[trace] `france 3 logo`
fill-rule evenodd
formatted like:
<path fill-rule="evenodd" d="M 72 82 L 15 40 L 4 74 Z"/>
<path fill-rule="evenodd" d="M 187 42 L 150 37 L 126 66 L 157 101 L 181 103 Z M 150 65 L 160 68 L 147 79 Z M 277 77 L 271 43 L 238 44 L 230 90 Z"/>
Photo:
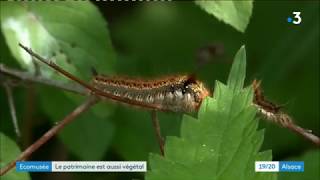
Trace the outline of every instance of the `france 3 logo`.
<path fill-rule="evenodd" d="M 291 16 L 288 17 L 287 20 L 288 23 L 291 23 L 295 25 L 298 25 L 302 23 L 302 19 L 301 12 L 297 11 L 293 11 L 295 12 L 292 12 L 293 17 Z"/>

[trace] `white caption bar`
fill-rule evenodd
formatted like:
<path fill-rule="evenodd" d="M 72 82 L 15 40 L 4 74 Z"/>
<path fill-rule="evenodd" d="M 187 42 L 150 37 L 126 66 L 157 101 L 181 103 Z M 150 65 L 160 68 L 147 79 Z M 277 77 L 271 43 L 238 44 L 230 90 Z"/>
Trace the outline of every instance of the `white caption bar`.
<path fill-rule="evenodd" d="M 146 161 L 52 161 L 52 172 L 146 172 L 147 168 L 147 164 Z"/>
<path fill-rule="evenodd" d="M 255 171 L 258 172 L 279 172 L 279 162 L 277 161 L 256 161 L 255 164 Z"/>

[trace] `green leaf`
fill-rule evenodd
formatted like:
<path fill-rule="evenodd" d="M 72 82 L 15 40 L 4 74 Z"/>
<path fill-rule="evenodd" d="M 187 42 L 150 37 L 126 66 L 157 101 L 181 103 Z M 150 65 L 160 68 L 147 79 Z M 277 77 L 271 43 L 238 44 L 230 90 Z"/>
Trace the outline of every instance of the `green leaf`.
<path fill-rule="evenodd" d="M 227 83 L 230 87 L 236 91 L 237 90 L 241 90 L 244 84 L 246 68 L 246 61 L 243 61 L 243 59 L 246 59 L 245 47 L 243 46 L 242 46 L 235 56 L 233 65 L 232 66 L 228 79 Z"/>
<path fill-rule="evenodd" d="M 14 56 L 24 68 L 30 71 L 34 69 L 30 56 L 22 49 L 18 45 L 19 42 L 32 49 L 39 54 L 56 62 L 61 66 L 70 72 L 74 73 L 78 76 L 82 77 L 90 71 L 88 67 L 93 66 L 99 69 L 103 67 L 106 72 L 112 72 L 115 60 L 115 55 L 112 47 L 106 22 L 96 8 L 89 2 L 70 2 L 54 2 L 50 3 L 40 2 L 26 2 L 22 3 L 12 2 L 5 2 L 1 3 L 1 28 L 7 43 Z M 53 75 L 51 68 L 40 68 L 45 75 Z"/>
<path fill-rule="evenodd" d="M 257 131 L 258 121 L 255 117 L 256 109 L 252 106 L 253 92 L 251 87 L 243 89 L 240 85 L 245 75 L 245 51 L 243 46 L 239 51 L 230 73 L 229 82 L 227 86 L 217 81 L 213 98 L 209 97 L 203 102 L 198 113 L 198 119 L 187 115 L 183 117 L 181 132 L 181 137 L 168 137 L 165 146 L 165 156 L 163 157 L 152 153 L 149 158 L 151 171 L 146 174 L 146 180 L 158 180 L 165 179 L 169 180 L 180 179 L 188 180 L 197 179 L 236 179 L 240 180 L 257 179 L 276 179 L 276 175 L 272 173 L 255 173 L 254 168 L 254 162 L 257 160 L 271 160 L 271 155 L 270 151 L 260 153 L 258 152 L 263 141 L 263 130 Z"/>
<path fill-rule="evenodd" d="M 19 156 L 21 152 L 17 144 L 8 137 L 2 133 L 0 131 L 0 165 L 1 169 L 3 167 L 13 160 L 17 158 L 18 154 Z M 30 180 L 30 176 L 29 173 L 21 172 L 16 172 L 14 168 L 1 178 L 1 180 L 11 180 L 15 179 L 24 180 Z"/>
<path fill-rule="evenodd" d="M 195 3 L 198 5 L 208 13 L 215 16 L 218 19 L 223 21 L 228 24 L 229 24 L 239 31 L 241 32 L 245 32 L 245 30 L 249 22 L 252 12 L 253 5 L 253 1 L 252 0 L 242 1 L 237 1 L 233 0 L 229 1 L 209 1 L 197 0 Z"/>
<path fill-rule="evenodd" d="M 90 67 L 95 67 L 100 72 L 112 73 L 114 70 L 115 60 L 115 56 L 109 35 L 106 22 L 95 6 L 89 1 L 76 2 L 72 1 L 65 2 L 1 2 L 1 29 L 11 52 L 21 66 L 31 72 L 35 70 L 32 62 L 31 57 L 18 46 L 19 42 L 32 49 L 43 57 L 51 59 L 64 69 L 80 78 L 88 80 L 91 75 L 90 71 Z M 100 104 L 93 108 L 93 113 L 80 118 L 83 120 L 76 121 L 59 135 L 68 148 L 82 159 L 93 160 L 100 160 L 109 146 L 113 130 L 113 125 L 105 119 L 113 112 L 113 107 L 105 104 Z M 40 95 L 44 110 L 50 117 L 50 121 L 58 121 L 73 110 L 82 100 L 78 97 L 49 88 L 40 90 Z M 61 81 L 70 81 L 50 68 L 39 62 L 41 75 Z M 89 148 L 83 148 L 84 139 L 86 141 Z M 79 136 L 82 130 L 83 132 L 80 139 Z"/>
<path fill-rule="evenodd" d="M 311 180 L 320 179 L 319 168 L 320 170 L 320 161 L 319 163 L 320 155 L 320 150 L 312 150 L 303 154 L 302 156 L 298 157 L 293 157 L 286 159 L 289 161 L 303 161 L 304 163 L 304 172 L 298 173 L 279 173 L 279 180 L 302 180 L 300 179 L 307 180 Z"/>

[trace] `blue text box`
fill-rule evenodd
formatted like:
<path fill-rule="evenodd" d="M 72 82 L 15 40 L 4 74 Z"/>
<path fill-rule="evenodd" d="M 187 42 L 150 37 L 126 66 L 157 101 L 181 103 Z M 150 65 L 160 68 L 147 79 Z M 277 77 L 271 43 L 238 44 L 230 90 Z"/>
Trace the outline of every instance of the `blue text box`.
<path fill-rule="evenodd" d="M 280 161 L 279 164 L 279 172 L 304 172 L 304 162 L 302 161 Z"/>
<path fill-rule="evenodd" d="M 51 172 L 52 170 L 52 162 L 50 161 L 20 161 L 16 162 L 16 171 L 19 172 Z"/>

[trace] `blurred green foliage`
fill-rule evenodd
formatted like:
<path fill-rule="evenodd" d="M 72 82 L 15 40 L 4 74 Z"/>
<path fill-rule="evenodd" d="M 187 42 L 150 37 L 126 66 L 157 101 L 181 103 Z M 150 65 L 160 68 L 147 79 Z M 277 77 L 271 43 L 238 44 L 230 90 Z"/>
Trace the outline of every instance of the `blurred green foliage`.
<path fill-rule="evenodd" d="M 247 45 L 247 86 L 255 78 L 261 79 L 264 92 L 269 99 L 285 106 L 285 110 L 303 127 L 312 129 L 315 134 L 320 134 L 319 105 L 319 2 L 276 2 L 258 1 L 253 4 L 252 16 L 244 34 L 210 15 L 192 2 L 142 3 L 132 5 L 120 4 L 116 5 L 84 2 L 43 3 L 37 2 L 27 2 L 13 3 L 1 2 L 0 62 L 12 67 L 33 70 L 33 66 L 22 64 L 28 56 L 22 56 L 16 42 L 25 42 L 20 39 L 22 29 L 29 32 L 33 40 L 30 44 L 35 51 L 44 56 L 53 58 L 60 65 L 77 76 L 89 81 L 90 77 L 90 66 L 95 66 L 100 73 L 147 77 L 152 77 L 169 74 L 194 73 L 213 90 L 215 79 L 225 83 L 232 62 L 233 56 L 242 44 Z M 100 159 L 105 160 L 147 160 L 150 152 L 159 153 L 151 123 L 150 113 L 143 110 L 106 103 L 101 103 L 90 111 L 74 122 L 59 134 L 60 143 L 57 149 L 67 154 L 66 160 Z M 35 88 L 14 88 L 19 123 L 24 133 L 24 140 L 27 144 L 33 142 L 55 122 L 61 119 L 81 102 L 84 98 L 47 87 L 39 86 Z M 266 128 L 263 149 L 272 149 L 274 160 L 282 160 L 291 156 L 296 157 L 313 147 L 309 142 L 285 129 L 260 121 L 261 128 Z M 159 117 L 163 136 L 180 136 L 181 115 L 160 113 Z M 0 98 L 1 110 L 0 131 L 14 139 L 14 133 L 5 94 L 1 89 Z M 143 178 L 142 174 L 103 173 L 105 174 L 69 174 L 69 179 L 122 179 Z M 213 57 L 203 62 L 197 58 L 198 50 L 211 44 L 218 45 L 222 51 L 222 55 Z M 287 23 L 286 18 L 298 9 L 302 15 L 302 24 L 294 25 Z M 21 28 L 6 29 L 3 25 L 5 19 L 16 18 Z M 41 66 L 42 72 L 58 80 L 66 79 L 54 73 L 45 66 Z M 32 157 L 42 160 L 48 160 L 47 153 L 37 153 Z M 31 174 L 33 179 L 43 179 L 46 175 Z M 43 147 L 43 152 L 50 151 L 51 146 Z M 315 169 L 319 169 L 319 164 L 314 164 Z M 306 164 L 313 158 L 306 158 Z M 42 41 L 46 37 L 51 41 Z M 109 23 L 107 28 L 106 19 Z"/>

